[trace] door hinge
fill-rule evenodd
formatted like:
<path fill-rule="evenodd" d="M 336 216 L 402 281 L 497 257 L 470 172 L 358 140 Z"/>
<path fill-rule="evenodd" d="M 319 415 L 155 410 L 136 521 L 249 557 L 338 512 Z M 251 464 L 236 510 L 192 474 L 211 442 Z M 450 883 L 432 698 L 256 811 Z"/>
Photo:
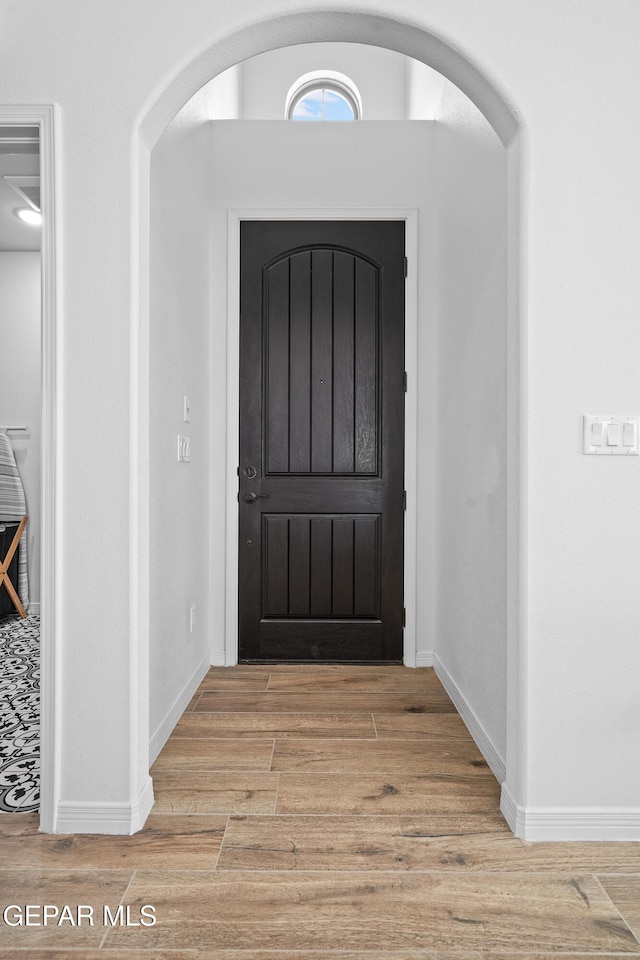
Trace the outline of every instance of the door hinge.
<path fill-rule="evenodd" d="M 408 275 L 408 258 L 404 256 L 404 277 L 406 278 Z"/>
<path fill-rule="evenodd" d="M 408 389 L 408 378 L 406 370 L 403 375 L 403 380 L 404 392 L 407 393 Z"/>
<path fill-rule="evenodd" d="M 406 607 L 403 607 L 402 616 L 402 627 L 406 629 Z"/>
<path fill-rule="evenodd" d="M 405 489 L 403 492 L 403 510 L 407 511 L 406 510 L 407 506 L 407 494 Z"/>

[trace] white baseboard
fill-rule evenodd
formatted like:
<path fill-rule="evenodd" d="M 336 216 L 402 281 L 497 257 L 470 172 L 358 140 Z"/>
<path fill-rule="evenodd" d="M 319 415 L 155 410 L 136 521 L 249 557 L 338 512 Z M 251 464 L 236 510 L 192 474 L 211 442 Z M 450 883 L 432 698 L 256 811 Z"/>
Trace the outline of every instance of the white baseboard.
<path fill-rule="evenodd" d="M 433 651 L 418 651 L 416 654 L 416 667 L 433 667 L 434 663 L 434 655 Z"/>
<path fill-rule="evenodd" d="M 518 805 L 507 786 L 506 782 L 503 781 L 501 790 L 500 809 L 504 817 L 514 836 L 523 838 L 523 826 L 519 812 L 524 809 Z"/>
<path fill-rule="evenodd" d="M 203 679 L 212 663 L 208 659 L 200 664 L 191 678 L 187 683 L 169 711 L 152 736 L 149 745 L 149 767 L 153 764 L 165 744 Z"/>
<path fill-rule="evenodd" d="M 211 666 L 227 666 L 224 649 L 223 651 L 214 651 L 211 656 Z"/>
<path fill-rule="evenodd" d="M 55 829 L 55 833 L 72 834 L 90 834 L 131 835 L 142 828 L 154 804 L 153 782 L 148 776 L 139 798 L 135 801 L 110 803 L 94 802 L 78 803 L 63 801 L 59 803 Z"/>
<path fill-rule="evenodd" d="M 640 807 L 527 807 L 517 804 L 507 787 L 503 783 L 501 799 L 501 810 L 514 834 L 524 840 L 533 841 L 640 841 Z"/>
<path fill-rule="evenodd" d="M 433 654 L 433 663 L 435 671 L 479 749 L 499 783 L 503 783 L 506 776 L 506 764 L 481 723 L 478 719 L 462 693 L 436 654 Z"/>
<path fill-rule="evenodd" d="M 29 601 L 27 614 L 35 616 L 40 616 L 40 610 L 41 606 L 40 602 L 33 602 Z"/>

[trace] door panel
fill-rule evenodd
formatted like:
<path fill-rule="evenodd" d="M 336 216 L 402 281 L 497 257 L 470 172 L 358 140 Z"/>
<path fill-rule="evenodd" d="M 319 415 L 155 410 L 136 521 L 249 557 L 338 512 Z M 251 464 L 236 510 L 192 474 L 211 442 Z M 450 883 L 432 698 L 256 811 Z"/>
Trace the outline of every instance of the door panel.
<path fill-rule="evenodd" d="M 263 334 L 265 346 L 267 377 L 265 404 L 267 469 L 268 474 L 377 474 L 378 427 L 379 317 L 377 307 L 379 275 L 375 267 L 351 254 L 323 249 L 295 254 L 264 270 L 266 306 Z"/>
<path fill-rule="evenodd" d="M 394 222 L 280 222 L 244 222 L 241 227 L 240 410 L 240 658 L 246 660 L 398 660 L 402 659 L 404 363 L 404 223 Z"/>
<path fill-rule="evenodd" d="M 348 516 L 263 514 L 263 541 L 264 547 L 262 617 L 293 617 L 300 616 L 323 617 L 379 617 L 378 515 Z"/>

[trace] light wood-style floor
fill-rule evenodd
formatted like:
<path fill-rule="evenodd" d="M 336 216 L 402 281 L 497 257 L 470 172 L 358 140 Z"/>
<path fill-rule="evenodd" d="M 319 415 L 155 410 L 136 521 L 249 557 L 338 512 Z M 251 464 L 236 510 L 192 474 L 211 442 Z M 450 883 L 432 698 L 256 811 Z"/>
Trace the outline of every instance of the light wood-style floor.
<path fill-rule="evenodd" d="M 499 811 L 499 787 L 432 670 L 395 667 L 292 666 L 212 668 L 152 769 L 157 803 L 144 831 L 134 837 L 38 836 L 35 815 L 8 814 L 0 817 L 0 900 L 4 904 L 94 905 L 95 926 L 0 927 L 0 960 L 93 960 L 107 956 L 119 960 L 517 960 L 640 957 L 640 843 L 526 843 L 513 838 Z M 129 904 L 131 921 L 137 921 L 142 904 L 156 907 L 156 926 L 102 927 L 102 905 Z"/>

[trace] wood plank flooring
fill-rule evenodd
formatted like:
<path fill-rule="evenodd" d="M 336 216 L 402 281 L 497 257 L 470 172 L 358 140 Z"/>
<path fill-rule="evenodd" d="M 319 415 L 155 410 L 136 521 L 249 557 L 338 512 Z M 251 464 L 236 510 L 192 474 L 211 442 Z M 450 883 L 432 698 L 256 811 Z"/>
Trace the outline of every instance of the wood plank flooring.
<path fill-rule="evenodd" d="M 282 665 L 211 669 L 152 769 L 157 804 L 143 831 L 133 837 L 48 836 L 39 834 L 35 814 L 7 814 L 0 817 L 0 900 L 6 904 L 94 905 L 95 924 L 15 927 L 0 922 L 0 960 L 157 960 L 526 960 L 640 957 L 640 843 L 525 843 L 513 837 L 499 812 L 499 787 L 432 670 L 376 667 Z M 104 926 L 102 905 L 128 906 L 133 923 L 146 903 L 156 907 L 155 926 Z"/>

